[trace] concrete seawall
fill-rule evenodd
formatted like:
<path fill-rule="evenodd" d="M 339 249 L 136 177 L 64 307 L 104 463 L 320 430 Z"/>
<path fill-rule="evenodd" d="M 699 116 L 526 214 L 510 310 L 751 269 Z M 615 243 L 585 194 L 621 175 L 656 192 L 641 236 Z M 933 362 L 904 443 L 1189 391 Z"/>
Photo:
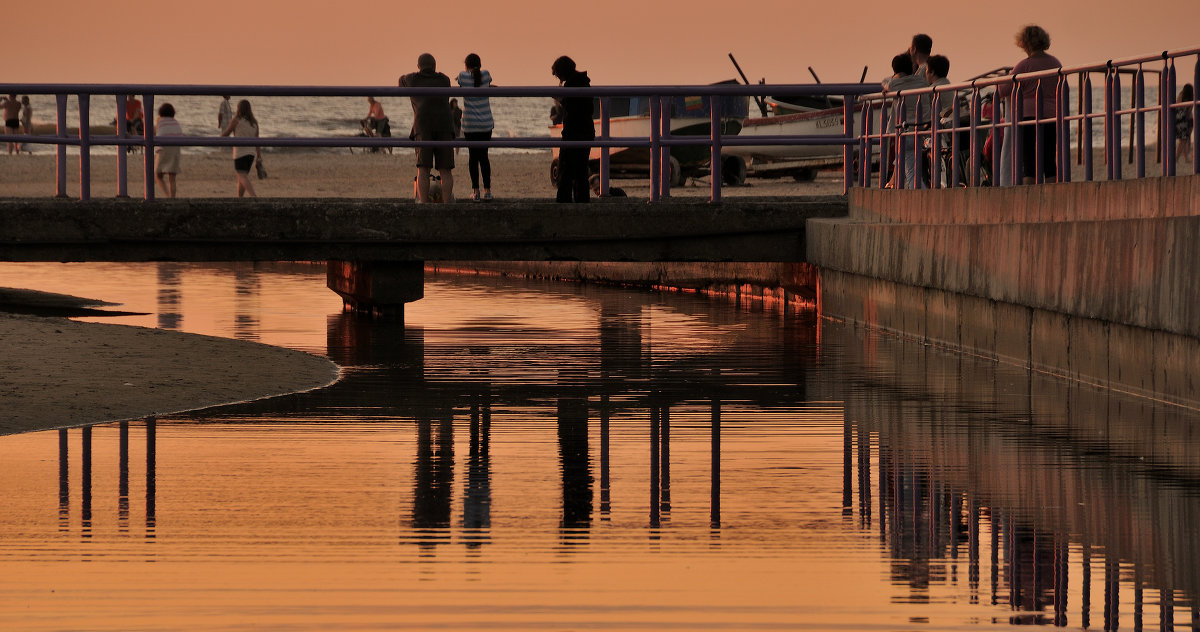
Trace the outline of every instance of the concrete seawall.
<path fill-rule="evenodd" d="M 1200 223 L 1200 177 L 1188 176 L 1115 182 L 1069 183 L 1045 186 L 939 191 L 852 190 L 848 218 L 809 220 L 808 260 L 820 269 L 820 313 L 876 326 L 927 342 L 1086 382 L 1191 406 L 1200 406 Z"/>

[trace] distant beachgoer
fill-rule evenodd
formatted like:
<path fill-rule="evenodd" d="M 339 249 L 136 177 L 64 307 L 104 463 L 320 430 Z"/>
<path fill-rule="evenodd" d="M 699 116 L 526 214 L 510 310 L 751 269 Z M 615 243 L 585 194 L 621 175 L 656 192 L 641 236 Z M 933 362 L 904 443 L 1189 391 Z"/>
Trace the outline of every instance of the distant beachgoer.
<path fill-rule="evenodd" d="M 259 147 L 241 146 L 233 146 L 234 167 L 237 183 L 237 197 L 257 197 L 252 184 L 249 174 L 256 161 L 261 159 L 261 151 Z M 239 101 L 234 117 L 226 129 L 222 131 L 221 136 L 243 137 L 259 137 L 259 125 L 253 114 L 250 102 L 244 99 Z"/>
<path fill-rule="evenodd" d="M 229 125 L 233 117 L 233 110 L 230 102 L 231 96 L 223 96 L 222 101 L 219 107 L 218 116 L 218 129 L 223 132 Z"/>
<path fill-rule="evenodd" d="M 1193 111 L 1190 102 L 1195 100 L 1193 84 L 1188 83 L 1183 86 L 1176 101 L 1178 103 L 1188 103 L 1187 107 L 1176 109 L 1175 114 L 1176 153 L 1177 159 L 1190 161 L 1193 153 L 1193 140 L 1192 136 L 1194 128 Z"/>
<path fill-rule="evenodd" d="M 490 140 L 494 129 L 494 122 L 491 110 L 489 96 L 464 96 L 463 101 L 463 112 L 462 127 L 463 135 L 466 140 Z M 491 167 L 487 147 L 468 148 L 469 164 L 469 172 L 472 184 L 471 200 L 491 200 Z M 460 87 L 469 87 L 484 88 L 492 86 L 492 78 L 488 70 L 481 69 L 481 59 L 477 54 L 472 53 L 465 58 L 465 69 L 458 74 L 457 82 Z M 482 175 L 483 194 L 480 194 L 480 179 Z"/>
<path fill-rule="evenodd" d="M 452 125 L 455 139 L 462 138 L 462 133 L 461 129 L 462 125 L 463 112 L 459 106 L 456 98 L 450 98 L 449 103 L 451 110 Z M 460 147 L 455 147 L 454 151 L 457 156 Z"/>
<path fill-rule="evenodd" d="M 21 98 L 22 109 L 20 117 L 22 130 L 23 134 L 28 135 L 33 135 L 32 116 L 32 109 L 30 100 L 28 96 L 24 94 Z M 22 148 L 29 150 L 22 145 Z"/>
<path fill-rule="evenodd" d="M 16 94 L 11 94 L 0 100 L 0 106 L 2 106 L 4 111 L 4 119 L 5 133 L 9 135 L 16 135 L 20 127 L 20 119 L 21 103 L 18 99 Z M 7 142 L 7 149 L 9 154 L 19 153 L 21 144 L 13 142 Z"/>
<path fill-rule="evenodd" d="M 447 97 L 411 96 L 410 100 L 414 111 L 413 125 L 409 136 L 411 140 L 434 141 L 446 141 L 455 140 L 451 112 Z M 418 175 L 417 183 L 420 203 L 430 203 L 429 180 L 431 169 L 436 169 L 440 175 L 443 199 L 447 203 L 454 203 L 453 186 L 454 150 L 450 147 L 418 147 L 416 152 Z M 401 76 L 398 83 L 402 87 L 450 87 L 449 76 L 436 71 L 436 60 L 429 52 L 419 55 L 417 62 L 418 71 Z"/>
<path fill-rule="evenodd" d="M 157 150 L 157 156 L 155 164 L 156 178 L 159 185 L 166 193 L 167 198 L 175 198 L 177 191 L 176 177 L 181 171 L 180 167 L 181 159 L 181 146 L 159 146 Z M 158 108 L 159 118 L 155 127 L 155 135 L 159 137 L 175 137 L 184 136 L 180 123 L 174 118 L 175 110 L 171 103 L 165 103 Z"/>
<path fill-rule="evenodd" d="M 367 137 L 391 137 L 390 122 L 383 109 L 382 104 L 371 96 L 367 96 L 369 106 L 368 115 L 360 122 Z M 375 154 L 381 149 L 373 146 L 370 151 Z M 387 147 L 386 151 L 391 154 L 391 148 Z"/>
<path fill-rule="evenodd" d="M 928 87 L 928 83 L 923 75 L 919 76 L 913 74 L 912 58 L 906 52 L 893 57 L 892 63 L 893 75 L 888 85 L 888 91 L 911 90 Z M 918 111 L 921 107 L 921 99 L 915 96 L 897 98 L 894 114 L 889 122 L 889 127 L 893 132 L 898 124 L 902 132 L 911 131 L 917 127 Z M 910 189 L 915 188 L 916 182 L 915 162 L 914 158 L 915 140 L 913 136 L 904 136 L 897 150 L 898 158 L 896 165 L 902 164 L 904 168 L 903 188 Z M 896 174 L 899 169 L 894 169 L 889 184 L 896 188 Z M 904 109 L 904 120 L 900 122 L 901 109 Z M 923 115 L 921 120 L 927 120 L 927 116 Z"/>
<path fill-rule="evenodd" d="M 142 102 L 132 94 L 127 96 L 125 117 L 126 121 L 126 133 L 134 135 L 144 135 L 144 114 Z"/>
<path fill-rule="evenodd" d="M 562 203 L 568 202 L 585 203 L 589 201 L 589 147 L 564 147 L 559 150 L 558 177 L 556 201 Z M 581 141 L 595 140 L 595 128 L 593 118 L 593 99 L 586 96 L 561 98 L 562 131 L 561 136 L 562 140 Z M 591 87 L 590 79 L 586 72 L 577 70 L 576 62 L 567 56 L 561 56 L 552 63 L 552 73 L 563 87 Z"/>
<path fill-rule="evenodd" d="M 590 188 L 596 197 L 603 197 L 601 187 L 600 174 L 594 174 L 589 177 Z M 627 197 L 627 193 L 622 189 L 618 187 L 614 187 L 610 185 L 607 197 Z"/>
<path fill-rule="evenodd" d="M 1036 182 L 1037 138 L 1041 139 L 1042 173 L 1048 183 L 1056 180 L 1056 149 L 1057 127 L 1054 121 L 1020 127 L 1022 150 L 1022 182 L 1027 185 Z M 1026 53 L 1026 57 L 1018 62 L 1011 71 L 1012 76 L 1063 67 L 1059 60 L 1045 51 L 1050 47 L 1050 37 L 1044 29 L 1035 25 L 1027 25 L 1016 34 L 1016 44 Z M 1021 121 L 1055 117 L 1057 77 L 1032 81 L 1019 82 L 1018 94 L 1022 107 Z"/>

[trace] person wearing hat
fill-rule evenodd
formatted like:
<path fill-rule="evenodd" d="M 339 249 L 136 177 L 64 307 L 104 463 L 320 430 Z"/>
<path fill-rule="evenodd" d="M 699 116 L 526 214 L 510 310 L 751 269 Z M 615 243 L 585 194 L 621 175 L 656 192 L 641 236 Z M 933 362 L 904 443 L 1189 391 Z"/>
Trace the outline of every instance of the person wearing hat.
<path fill-rule="evenodd" d="M 450 106 L 446 96 L 411 96 L 410 100 L 414 111 L 413 125 L 409 136 L 411 140 L 434 141 L 449 141 L 455 139 Z M 430 203 L 429 182 L 431 169 L 436 169 L 440 174 L 443 202 L 454 202 L 453 185 L 454 152 L 452 147 L 420 147 L 416 149 L 418 203 Z M 449 76 L 436 71 L 436 61 L 430 53 L 419 55 L 417 62 L 418 72 L 406 74 L 400 77 L 398 86 L 419 88 L 430 87 L 451 87 Z"/>

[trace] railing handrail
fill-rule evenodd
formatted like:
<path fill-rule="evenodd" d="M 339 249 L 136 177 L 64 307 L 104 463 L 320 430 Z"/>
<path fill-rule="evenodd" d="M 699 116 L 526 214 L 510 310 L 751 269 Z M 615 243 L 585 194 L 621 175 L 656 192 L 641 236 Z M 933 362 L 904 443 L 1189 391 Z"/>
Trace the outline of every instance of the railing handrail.
<path fill-rule="evenodd" d="M 601 172 L 602 187 L 607 185 L 607 150 L 613 148 L 649 145 L 652 154 L 650 179 L 652 203 L 669 192 L 665 154 L 671 146 L 708 145 L 712 150 L 712 201 L 720 201 L 720 146 L 725 145 L 840 145 L 845 148 L 857 142 L 844 122 L 842 134 L 763 136 L 750 140 L 724 135 L 720 121 L 720 97 L 835 95 L 844 98 L 843 112 L 850 121 L 850 106 L 857 95 L 873 91 L 873 86 L 858 84 L 797 84 L 757 85 L 721 84 L 658 86 L 644 85 L 579 87 L 541 86 L 488 87 L 482 95 L 477 87 L 275 86 L 150 84 L 2 83 L 0 93 L 54 94 L 58 101 L 57 123 L 59 132 L 51 136 L 7 136 L 10 141 L 57 145 L 58 154 L 57 195 L 65 197 L 65 146 L 80 146 L 80 198 L 90 198 L 90 146 L 145 147 L 145 199 L 154 200 L 153 149 L 158 146 L 353 147 L 496 147 L 536 148 L 599 147 L 602 153 Z M 595 97 L 606 103 L 613 97 L 647 97 L 654 105 L 673 97 L 701 97 L 709 100 L 711 129 L 717 132 L 708 136 L 670 136 L 670 108 L 654 107 L 649 137 L 608 137 L 608 105 L 600 107 L 600 136 L 592 141 L 564 140 L 552 136 L 441 141 L 411 140 L 401 137 L 374 138 L 342 137 L 293 137 L 157 136 L 148 120 L 153 114 L 155 97 L 180 96 L 223 96 L 233 94 L 252 97 L 471 97 Z M 116 135 L 91 135 L 90 126 L 91 97 L 98 95 L 115 97 L 118 123 Z M 127 94 L 144 98 L 145 133 L 129 136 L 123 124 Z M 66 135 L 66 97 L 75 94 L 79 100 L 80 125 L 77 135 Z M 125 196 L 126 156 L 118 151 L 118 196 Z M 844 176 L 844 187 L 849 187 L 849 175 Z"/>
<path fill-rule="evenodd" d="M 1178 57 L 1200 54 L 1200 47 L 1165 52 L 1158 54 L 1082 65 L 977 79 L 938 86 L 930 86 L 897 91 L 876 90 L 859 96 L 860 100 L 874 101 L 895 98 L 899 96 L 914 96 L 939 92 L 949 92 L 1005 85 L 1036 79 L 1078 74 L 1084 72 L 1105 72 L 1118 67 L 1158 61 L 1164 61 Z M 1162 72 L 1157 70 L 1145 70 L 1142 72 Z"/>

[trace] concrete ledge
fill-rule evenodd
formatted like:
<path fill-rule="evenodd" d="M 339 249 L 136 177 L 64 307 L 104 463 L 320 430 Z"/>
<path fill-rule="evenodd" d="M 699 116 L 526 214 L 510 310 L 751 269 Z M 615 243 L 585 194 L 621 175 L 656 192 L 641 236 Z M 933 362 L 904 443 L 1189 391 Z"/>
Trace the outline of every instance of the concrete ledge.
<path fill-rule="evenodd" d="M 821 269 L 819 307 L 822 316 L 875 327 L 929 345 L 959 351 L 1086 384 L 1200 409 L 1200 378 L 1196 377 L 1200 353 L 1200 339 L 1076 316 L 935 289 L 903 285 L 884 280 Z"/>
<path fill-rule="evenodd" d="M 1200 175 L 1188 175 L 1099 182 L 1063 183 L 1035 186 L 962 188 L 934 190 L 892 190 L 855 188 L 849 192 L 849 212 L 852 219 L 868 222 L 934 224 L 996 224 L 1162 218 L 1200 215 Z"/>

